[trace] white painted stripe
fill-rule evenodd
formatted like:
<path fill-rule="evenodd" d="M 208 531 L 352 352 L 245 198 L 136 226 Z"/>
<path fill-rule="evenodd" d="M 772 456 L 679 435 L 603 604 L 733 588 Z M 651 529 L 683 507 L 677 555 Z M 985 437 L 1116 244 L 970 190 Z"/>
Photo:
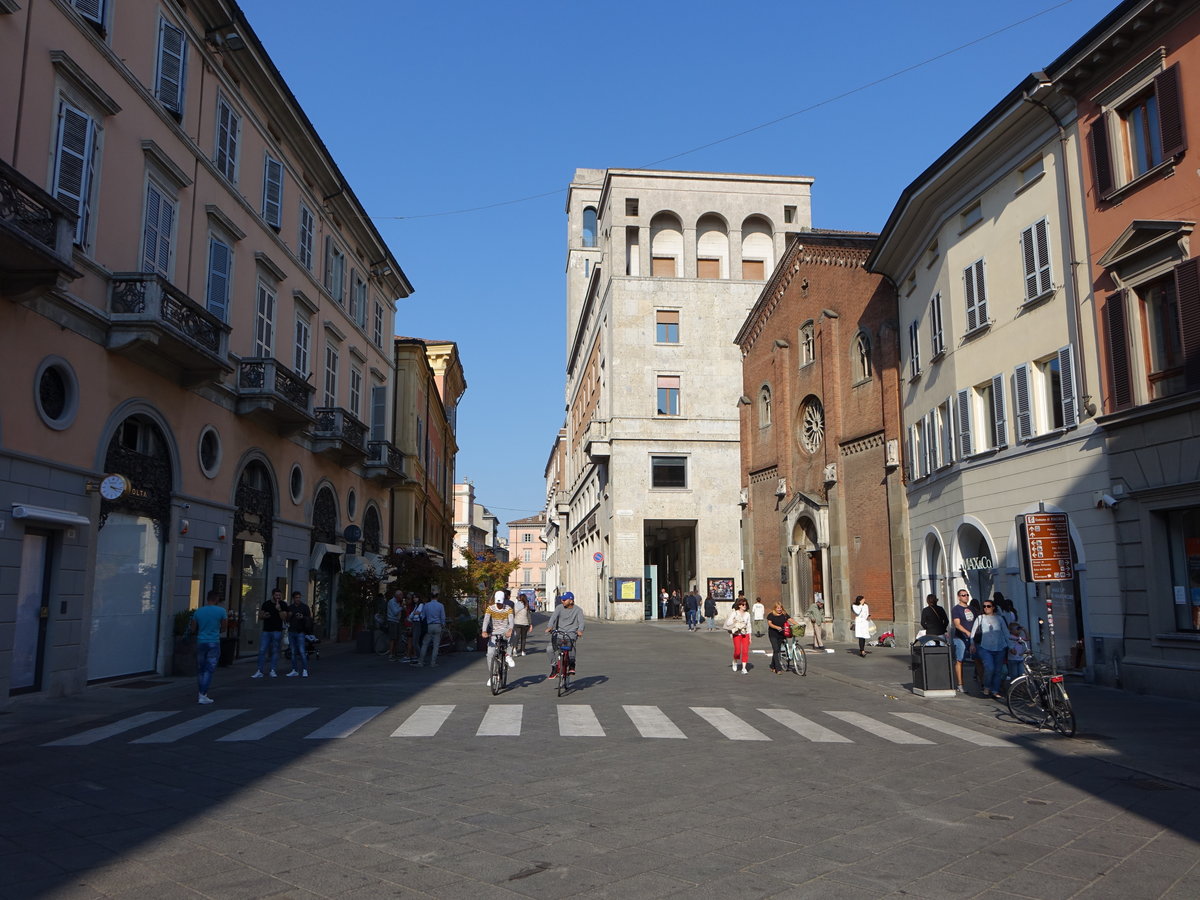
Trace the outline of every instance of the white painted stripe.
<path fill-rule="evenodd" d="M 43 746 L 80 746 L 90 744 L 154 722 L 178 714 L 178 711 L 155 711 L 143 713 L 100 727 L 83 732 L 76 735 L 44 744 Z"/>
<path fill-rule="evenodd" d="M 182 723 L 129 742 L 135 744 L 159 744 L 170 743 L 199 732 L 211 726 L 222 722 L 248 711 L 243 709 L 225 709 L 217 711 L 213 711 L 188 722 Z"/>
<path fill-rule="evenodd" d="M 686 735 L 657 707 L 653 706 L 625 705 L 623 708 L 641 735 L 648 738 L 671 738 L 686 739 Z"/>
<path fill-rule="evenodd" d="M 435 735 L 454 709 L 455 705 L 423 705 L 411 715 L 392 733 L 391 737 L 427 737 Z"/>
<path fill-rule="evenodd" d="M 370 706 L 366 707 L 353 707 L 317 730 L 305 736 L 306 740 L 325 739 L 338 739 L 348 737 L 388 708 L 383 706 Z"/>
<path fill-rule="evenodd" d="M 605 733 L 590 705 L 564 705 L 557 706 L 560 736 L 569 737 L 604 737 Z"/>
<path fill-rule="evenodd" d="M 926 745 L 932 742 L 861 714 L 855 712 L 841 711 L 826 711 L 827 714 L 846 722 L 890 742 L 899 744 Z"/>
<path fill-rule="evenodd" d="M 771 741 L 769 737 L 724 708 L 715 708 L 691 707 L 692 711 L 707 721 L 727 738 L 731 740 L 754 741 Z"/>
<path fill-rule="evenodd" d="M 288 708 L 273 714 L 253 724 L 227 735 L 217 739 L 221 742 L 238 742 L 259 740 L 283 728 L 316 711 L 318 708 Z"/>
<path fill-rule="evenodd" d="M 851 739 L 845 737 L 789 710 L 773 709 L 760 709 L 759 711 L 800 735 L 814 742 L 829 743 L 854 743 Z"/>
<path fill-rule="evenodd" d="M 519 736 L 521 732 L 523 706 L 519 704 L 490 705 L 476 733 L 477 736 Z"/>
<path fill-rule="evenodd" d="M 926 726 L 931 729 L 963 740 L 976 745 L 988 747 L 1013 747 L 1017 745 L 1012 742 L 1004 740 L 995 736 L 965 728 L 959 725 L 943 721 L 927 715 L 918 713 L 892 713 L 896 716 L 913 723 Z"/>

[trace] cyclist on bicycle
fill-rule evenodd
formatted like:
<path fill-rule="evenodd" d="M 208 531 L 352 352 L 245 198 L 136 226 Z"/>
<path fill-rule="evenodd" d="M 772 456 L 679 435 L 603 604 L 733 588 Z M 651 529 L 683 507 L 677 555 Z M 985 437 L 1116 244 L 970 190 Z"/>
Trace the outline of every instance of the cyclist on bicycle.
<path fill-rule="evenodd" d="M 482 637 L 488 640 L 487 657 L 488 671 L 491 672 L 491 664 L 497 649 L 497 637 L 507 642 L 511 640 L 514 624 L 514 609 L 506 601 L 504 591 L 500 590 L 495 592 L 492 604 L 486 608 L 482 625 Z M 506 662 L 511 667 L 516 665 L 511 652 L 511 645 L 506 648 Z M 488 686 L 492 680 L 489 676 Z"/>
<path fill-rule="evenodd" d="M 560 598 L 561 602 L 555 609 L 550 618 L 546 632 L 550 634 L 556 631 L 567 632 L 574 632 L 576 638 L 582 637 L 585 625 L 584 614 L 575 606 L 573 593 L 568 591 L 563 593 Z M 574 641 L 569 645 L 569 669 L 568 674 L 575 675 L 576 654 Z M 555 640 L 554 651 L 558 652 L 557 637 Z"/>

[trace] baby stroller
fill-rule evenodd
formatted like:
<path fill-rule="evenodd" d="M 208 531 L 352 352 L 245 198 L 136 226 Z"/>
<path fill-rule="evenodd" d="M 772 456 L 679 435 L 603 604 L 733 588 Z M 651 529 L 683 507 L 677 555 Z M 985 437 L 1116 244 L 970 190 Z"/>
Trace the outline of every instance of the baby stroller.
<path fill-rule="evenodd" d="M 321 640 L 315 635 L 311 634 L 307 634 L 303 636 L 306 643 L 306 654 L 309 661 L 320 659 L 320 650 Z M 285 639 L 283 652 L 284 658 L 290 661 L 292 657 L 291 645 L 290 640 Z"/>

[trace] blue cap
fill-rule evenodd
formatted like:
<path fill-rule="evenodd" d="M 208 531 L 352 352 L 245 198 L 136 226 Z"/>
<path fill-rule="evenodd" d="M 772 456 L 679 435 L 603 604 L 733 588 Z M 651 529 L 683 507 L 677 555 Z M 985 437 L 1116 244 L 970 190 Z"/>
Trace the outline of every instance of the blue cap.
<path fill-rule="evenodd" d="M 569 591 L 563 592 L 560 596 L 560 600 L 564 601 L 568 599 L 573 600 L 575 599 L 573 593 Z"/>

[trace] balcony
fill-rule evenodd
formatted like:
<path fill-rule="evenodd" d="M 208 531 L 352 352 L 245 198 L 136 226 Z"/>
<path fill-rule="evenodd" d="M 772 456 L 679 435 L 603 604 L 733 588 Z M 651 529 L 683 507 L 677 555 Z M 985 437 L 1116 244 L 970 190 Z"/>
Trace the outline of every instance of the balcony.
<path fill-rule="evenodd" d="M 150 273 L 127 272 L 112 274 L 109 303 L 110 324 L 107 345 L 109 350 L 121 354 L 163 376 L 189 387 L 205 382 L 218 382 L 234 369 L 228 360 L 228 338 L 230 327 L 159 275 Z"/>
<path fill-rule="evenodd" d="M 314 420 L 311 410 L 311 397 L 315 388 L 277 360 L 266 357 L 243 358 L 238 362 L 237 384 L 237 415 L 248 416 L 284 435 L 291 435 L 312 426 Z"/>
<path fill-rule="evenodd" d="M 594 461 L 602 459 L 606 460 L 610 457 L 611 451 L 609 433 L 609 420 L 597 420 L 593 419 L 590 423 L 585 433 L 583 443 L 584 453 Z"/>
<path fill-rule="evenodd" d="M 0 295 L 16 302 L 25 302 L 63 282 L 82 277 L 71 265 L 73 239 L 76 215 L 8 164 L 0 160 Z"/>
<path fill-rule="evenodd" d="M 557 491 L 554 495 L 554 510 L 559 515 L 567 515 L 570 511 L 570 504 L 567 492 L 563 491 Z"/>
<path fill-rule="evenodd" d="M 386 487 L 393 487 L 405 481 L 406 477 L 404 470 L 404 454 L 389 441 L 369 441 L 368 446 L 368 454 L 365 463 L 365 475 Z"/>
<path fill-rule="evenodd" d="M 313 410 L 315 422 L 311 429 L 313 441 L 313 452 L 324 454 L 345 466 L 357 462 L 363 461 L 367 455 L 367 427 L 346 410 L 339 407 L 321 407 Z"/>

